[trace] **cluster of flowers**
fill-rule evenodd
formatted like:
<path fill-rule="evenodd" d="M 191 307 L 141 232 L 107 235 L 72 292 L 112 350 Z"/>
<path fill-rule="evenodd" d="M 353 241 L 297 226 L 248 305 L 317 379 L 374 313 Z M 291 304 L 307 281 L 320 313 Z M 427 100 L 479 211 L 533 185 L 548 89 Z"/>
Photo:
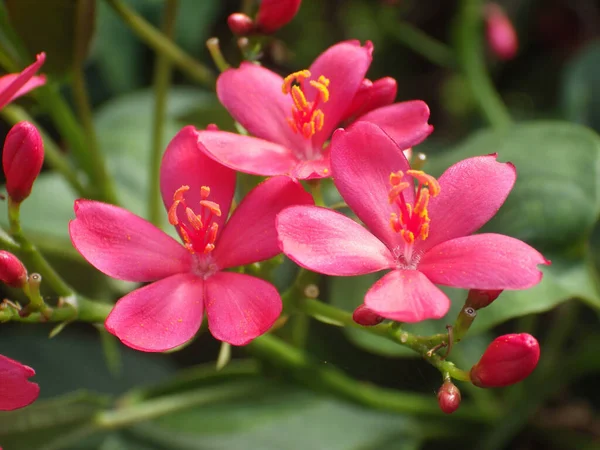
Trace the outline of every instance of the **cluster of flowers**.
<path fill-rule="evenodd" d="M 325 275 L 353 276 L 385 270 L 390 271 L 368 291 L 354 318 L 367 326 L 385 319 L 411 323 L 445 316 L 451 302 L 435 284 L 487 291 L 530 288 L 542 279 L 538 265 L 548 263 L 538 251 L 515 238 L 491 233 L 472 235 L 498 211 L 516 182 L 516 169 L 509 163 L 499 163 L 494 155 L 470 158 L 453 165 L 438 179 L 409 166 L 410 149 L 432 133 L 427 105 L 421 101 L 394 103 L 397 83 L 391 77 L 372 81 L 366 78 L 374 46 L 350 40 L 333 46 L 320 55 L 309 68 L 284 77 L 250 62 L 220 74 L 216 95 L 249 136 L 220 131 L 213 126 L 201 131 L 187 125 L 172 139 L 164 154 L 160 173 L 161 191 L 168 218 L 181 238 L 181 244 L 145 219 L 114 205 L 82 199 L 75 202 L 75 218 L 68 226 L 73 245 L 86 260 L 105 274 L 121 280 L 150 283 L 120 298 L 104 325 L 126 345 L 142 351 L 161 352 L 183 345 L 199 331 L 205 311 L 212 336 L 233 345 L 244 345 L 269 330 L 282 311 L 278 290 L 266 280 L 228 269 L 270 259 L 282 252 L 300 266 Z M 501 386 L 521 380 L 534 369 L 540 354 L 536 340 L 527 334 L 498 337 L 471 372 L 472 383 L 482 387 Z M 28 196 L 43 163 L 42 139 L 33 125 L 21 122 L 11 130 L 4 147 L 3 162 L 10 201 L 20 202 Z M 38 386 L 26 380 L 34 370 L 8 358 L 0 357 L 0 410 L 25 406 L 37 397 Z M 361 222 L 325 207 L 317 206 L 300 181 L 314 182 L 330 176 L 343 199 Z M 21 73 L 0 78 L 0 107 L 45 81 L 34 75 L 45 59 L 39 54 L 37 62 Z M 4 252 L 0 258 L 0 278 L 12 286 L 22 287 L 28 274 L 16 256 Z M 232 208 L 237 171 L 269 177 Z M 271 31 L 276 24 L 292 19 L 261 11 L 252 29 Z M 441 404 L 456 402 L 456 392 L 440 389 Z"/>

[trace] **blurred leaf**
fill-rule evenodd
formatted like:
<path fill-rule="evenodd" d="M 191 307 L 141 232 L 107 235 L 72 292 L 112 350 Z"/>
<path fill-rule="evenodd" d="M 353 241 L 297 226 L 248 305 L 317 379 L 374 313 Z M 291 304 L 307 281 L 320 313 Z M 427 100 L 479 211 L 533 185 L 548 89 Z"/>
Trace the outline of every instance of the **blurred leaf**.
<path fill-rule="evenodd" d="M 195 54 L 201 51 L 205 51 L 205 42 L 209 37 L 218 12 L 223 7 L 223 3 L 219 0 L 203 0 L 201 3 L 196 0 L 179 0 L 177 16 L 175 42 L 179 44 L 183 49 L 191 53 Z"/>
<path fill-rule="evenodd" d="M 564 122 L 532 122 L 514 126 L 502 132 L 488 130 L 477 133 L 462 144 L 448 152 L 431 156 L 425 169 L 434 175 L 439 175 L 453 163 L 469 157 L 497 152 L 499 161 L 509 161 L 515 164 L 518 176 L 515 186 L 507 200 L 495 217 L 483 227 L 482 232 L 496 232 L 512 236 L 528 242 L 540 250 L 573 248 L 581 245 L 588 236 L 600 213 L 599 183 L 600 179 L 600 140 L 596 134 L 586 128 Z"/>
<path fill-rule="evenodd" d="M 412 442 L 424 433 L 418 423 L 409 417 L 384 413 L 365 409 L 304 390 L 280 385 L 266 380 L 264 389 L 253 396 L 212 405 L 166 416 L 151 425 L 136 427 L 133 431 L 173 449 L 250 450 L 290 450 L 310 448 L 316 450 L 345 450 L 366 448 L 374 450 L 407 447 L 389 447 L 390 439 L 395 436 L 397 442 L 407 441 Z"/>
<path fill-rule="evenodd" d="M 600 41 L 595 41 L 580 51 L 564 68 L 564 81 L 562 85 L 561 100 L 563 109 L 567 119 L 593 128 L 600 132 Z"/>
<path fill-rule="evenodd" d="M 94 31 L 95 13 L 95 0 L 6 0 L 6 4 L 9 14 L 10 21 L 32 55 L 43 51 L 47 52 L 47 60 L 44 66 L 44 72 L 63 75 L 71 68 L 74 61 L 74 44 L 76 40 L 75 30 L 76 30 L 77 11 L 81 3 L 85 3 L 86 13 L 82 15 L 87 24 L 82 28 L 87 31 L 86 35 L 77 39 L 77 45 L 83 51 L 88 47 Z"/>

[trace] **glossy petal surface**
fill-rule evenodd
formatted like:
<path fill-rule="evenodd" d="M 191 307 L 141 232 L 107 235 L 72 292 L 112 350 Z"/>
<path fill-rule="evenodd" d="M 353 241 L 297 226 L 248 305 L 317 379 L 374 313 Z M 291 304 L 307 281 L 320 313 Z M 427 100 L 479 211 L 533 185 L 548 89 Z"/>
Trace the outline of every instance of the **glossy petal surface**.
<path fill-rule="evenodd" d="M 230 272 L 220 272 L 206 279 L 206 299 L 205 303 L 210 331 L 215 338 L 233 345 L 245 345 L 255 338 L 268 331 L 280 314 L 282 309 L 281 298 L 274 286 L 263 280 L 248 275 Z"/>
<path fill-rule="evenodd" d="M 339 276 L 346 276 L 364 274 L 378 271 L 393 266 L 393 258 L 390 252 L 383 243 L 362 226 L 342 214 L 325 208 L 305 206 L 295 206 L 284 210 L 277 216 L 277 229 L 281 248 L 286 255 L 301 266 L 323 274 Z"/>
<path fill-rule="evenodd" d="M 106 329 L 117 337 L 126 345 L 135 349 L 148 352 L 162 352 L 176 347 L 183 344 L 193 338 L 202 323 L 203 313 L 203 287 L 204 281 L 200 278 L 191 274 L 178 274 L 153 283 L 133 291 L 119 300 L 107 318 L 105 324 Z"/>
<path fill-rule="evenodd" d="M 292 205 L 308 205 L 313 203 L 311 195 L 298 183 L 287 177 L 281 176 L 271 178 L 260 184 L 247 195 L 236 209 L 227 224 L 217 244 L 213 255 L 218 265 L 221 269 L 248 264 L 268 259 L 280 253 L 275 225 L 275 217 L 282 209 Z"/>
<path fill-rule="evenodd" d="M 450 302 L 447 296 L 420 272 L 415 270 L 393 270 L 375 283 L 365 295 L 365 305 L 373 311 L 383 317 L 401 322 L 415 323 L 428 319 L 439 319 L 447 313 L 450 306 Z"/>
<path fill-rule="evenodd" d="M 190 270 L 191 266 L 191 255 L 181 244 L 144 219 L 124 209 L 105 203 L 87 200 L 76 200 L 75 205 L 75 219 L 70 222 L 69 231 L 73 245 L 82 256 L 96 268 L 109 276 L 123 280 L 140 282 L 151 281 Z"/>
<path fill-rule="evenodd" d="M 375 125 L 367 122 L 359 122 L 348 130 L 337 130 L 334 134 L 331 147 L 331 165 L 335 184 L 346 203 L 366 225 L 370 231 L 392 249 L 400 242 L 400 234 L 394 232 L 390 225 L 390 214 L 397 211 L 389 202 L 388 193 L 391 187 L 389 180 L 390 174 L 400 170 L 404 172 L 409 168 L 407 159 L 391 138 Z M 407 201 L 412 202 L 414 198 L 414 190 L 406 189 L 404 194 Z M 412 179 L 405 176 L 403 180 L 413 184 Z"/>
<path fill-rule="evenodd" d="M 458 238 L 444 242 L 430 249 L 422 258 L 418 267 L 434 283 L 450 286 L 473 289 L 523 289 L 531 287 L 538 283 L 542 278 L 542 274 L 537 265 L 548 263 L 539 252 L 518 239 L 502 235 L 489 233 Z"/>

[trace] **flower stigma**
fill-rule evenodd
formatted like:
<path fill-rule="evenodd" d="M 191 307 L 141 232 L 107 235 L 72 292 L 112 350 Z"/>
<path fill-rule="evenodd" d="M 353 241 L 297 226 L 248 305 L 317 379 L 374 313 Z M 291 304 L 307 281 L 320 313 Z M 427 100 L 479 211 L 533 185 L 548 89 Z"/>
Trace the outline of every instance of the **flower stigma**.
<path fill-rule="evenodd" d="M 393 230 L 401 235 L 404 247 L 401 253 L 406 263 L 410 264 L 413 254 L 414 243 L 417 239 L 426 240 L 429 234 L 429 227 L 430 219 L 428 213 L 428 206 L 430 198 L 438 195 L 440 191 L 440 185 L 435 178 L 419 170 L 407 170 L 406 174 L 416 180 L 418 184 L 416 190 L 415 199 L 412 204 L 407 202 L 403 193 L 407 188 L 414 189 L 414 184 L 403 180 L 405 175 L 402 171 L 394 172 L 390 174 L 389 180 L 391 187 L 388 193 L 390 203 L 398 206 L 398 213 L 394 212 L 390 214 L 390 225 Z"/>
<path fill-rule="evenodd" d="M 292 112 L 292 116 L 287 118 L 287 122 L 296 134 L 301 134 L 304 138 L 309 139 L 323 128 L 325 116 L 322 110 L 318 108 L 321 103 L 326 103 L 329 99 L 329 88 L 330 80 L 322 75 L 316 80 L 310 80 L 308 84 L 317 90 L 314 101 L 310 102 L 306 99 L 305 81 L 312 76 L 310 70 L 302 70 L 291 74 L 286 77 L 282 86 L 282 92 L 286 95 L 291 95 L 293 101 Z"/>
<path fill-rule="evenodd" d="M 188 206 L 184 197 L 186 192 L 190 189 L 188 185 L 183 185 L 174 192 L 173 199 L 173 203 L 169 209 L 168 214 L 169 223 L 176 227 L 182 237 L 185 246 L 188 251 L 193 254 L 208 254 L 214 250 L 218 231 L 218 224 L 212 220 L 215 216 L 220 217 L 221 213 L 220 207 L 217 203 L 207 200 L 210 194 L 210 188 L 206 186 L 201 187 L 200 213 L 196 214 L 193 209 Z M 180 204 L 183 209 L 184 215 L 183 217 L 178 216 L 178 211 Z"/>

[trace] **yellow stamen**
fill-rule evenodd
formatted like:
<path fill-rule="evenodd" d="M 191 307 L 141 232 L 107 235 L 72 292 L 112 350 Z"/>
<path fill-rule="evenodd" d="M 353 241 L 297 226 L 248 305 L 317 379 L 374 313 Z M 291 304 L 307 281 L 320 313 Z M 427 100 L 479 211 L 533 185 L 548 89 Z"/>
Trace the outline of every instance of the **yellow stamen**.
<path fill-rule="evenodd" d="M 210 210 L 213 214 L 219 217 L 221 216 L 221 212 L 220 207 L 217 203 L 211 201 L 205 200 L 201 200 L 200 203 L 201 206 L 205 207 Z"/>
<path fill-rule="evenodd" d="M 200 230 L 203 228 L 203 224 L 201 218 L 197 215 L 194 212 L 191 208 L 187 207 L 186 210 L 186 215 L 189 222 L 192 227 L 196 230 Z"/>
<path fill-rule="evenodd" d="M 201 199 L 203 200 L 207 199 L 210 194 L 210 187 L 206 186 L 202 186 L 200 190 L 201 190 Z"/>
<path fill-rule="evenodd" d="M 424 186 L 429 187 L 430 193 L 433 197 L 437 196 L 441 189 L 438 181 L 432 176 L 422 171 L 418 170 L 408 170 L 407 174 L 411 176 Z"/>
<path fill-rule="evenodd" d="M 283 83 L 282 90 L 283 94 L 289 94 L 294 81 L 301 83 L 306 79 L 310 77 L 311 75 L 310 71 L 306 70 L 300 70 L 302 71 L 295 72 L 289 75 L 285 78 Z"/>

